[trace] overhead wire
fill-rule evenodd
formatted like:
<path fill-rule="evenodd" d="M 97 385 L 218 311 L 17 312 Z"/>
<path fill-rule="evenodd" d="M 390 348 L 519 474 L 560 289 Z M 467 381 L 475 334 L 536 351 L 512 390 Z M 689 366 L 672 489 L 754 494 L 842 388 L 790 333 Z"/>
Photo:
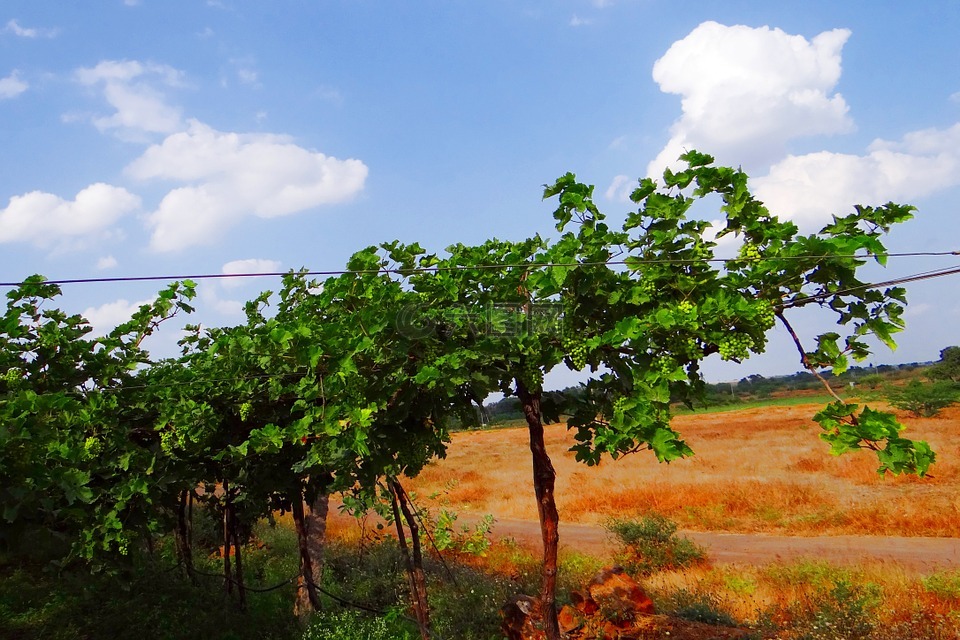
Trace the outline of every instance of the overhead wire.
<path fill-rule="evenodd" d="M 886 287 L 960 274 L 960 265 L 947 268 L 922 272 L 876 283 L 868 283 L 836 291 L 814 294 L 778 305 L 782 309 L 797 307 L 818 300 L 862 290 Z M 277 379 L 301 376 L 305 374 L 305 370 L 283 373 L 274 373 L 252 374 L 242 376 L 215 378 L 205 378 L 201 376 L 191 380 L 166 383 L 158 382 L 124 385 L 121 390 L 127 391 L 158 387 L 173 387 L 194 384 L 211 384 L 211 383 Z M 121 388 L 88 388 L 65 393 L 82 398 L 86 393 L 99 392 L 119 392 Z"/>
<path fill-rule="evenodd" d="M 692 259 L 670 258 L 633 258 L 622 260 L 575 262 L 555 262 L 547 263 L 529 262 L 510 264 L 492 264 L 415 267 L 410 269 L 398 268 L 386 268 L 362 270 L 341 269 L 337 270 L 309 270 L 278 272 L 255 272 L 228 274 L 222 273 L 209 273 L 169 275 L 123 276 L 87 278 L 60 278 L 43 280 L 44 284 L 66 285 L 81 284 L 143 282 L 156 281 L 210 280 L 241 278 L 281 277 L 289 275 L 317 276 L 362 275 L 388 274 L 409 275 L 417 273 L 432 273 L 478 269 L 495 269 L 606 266 L 625 266 L 647 264 L 676 264 L 719 263 L 759 261 L 768 259 L 761 256 L 756 258 L 737 257 L 731 258 L 700 258 Z M 960 257 L 960 250 L 947 251 L 925 251 L 849 254 L 780 256 L 776 259 L 805 260 L 821 260 L 831 258 L 848 258 L 865 259 L 919 257 Z M 20 287 L 25 281 L 0 282 L 0 287 Z"/>

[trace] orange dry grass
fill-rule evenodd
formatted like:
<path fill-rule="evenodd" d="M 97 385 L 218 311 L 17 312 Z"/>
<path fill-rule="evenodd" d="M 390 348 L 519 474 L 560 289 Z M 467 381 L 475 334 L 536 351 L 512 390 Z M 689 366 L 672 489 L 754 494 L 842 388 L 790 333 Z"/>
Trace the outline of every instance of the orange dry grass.
<path fill-rule="evenodd" d="M 817 533 L 899 535 L 960 536 L 960 444 L 954 436 L 960 423 L 960 408 L 947 409 L 938 418 L 921 419 L 899 416 L 908 427 L 907 437 L 928 440 L 939 456 L 929 478 L 878 476 L 876 456 L 866 451 L 837 458 L 829 455 L 828 447 L 817 437 L 820 428 L 810 419 L 820 405 L 798 405 L 709 414 L 689 414 L 674 418 L 674 425 L 697 453 L 695 457 L 660 465 L 650 453 L 640 453 L 591 468 L 577 462 L 569 451 L 575 440 L 562 424 L 546 428 L 546 444 L 558 474 L 556 496 L 564 521 L 596 523 L 611 517 L 634 517 L 654 510 L 664 514 L 693 529 L 813 534 Z M 455 433 L 446 459 L 430 464 L 410 485 L 423 495 L 443 491 L 452 507 L 466 512 L 491 513 L 500 518 L 537 519 L 526 429 Z"/>
<path fill-rule="evenodd" d="M 835 567 L 825 563 L 802 561 L 763 567 L 726 566 L 690 568 L 682 571 L 658 573 L 645 579 L 644 586 L 655 594 L 667 594 L 680 590 L 711 595 L 720 608 L 740 621 L 755 622 L 764 613 L 781 612 L 776 616 L 789 626 L 789 619 L 815 610 L 831 597 L 829 592 L 838 582 L 874 588 L 879 598 L 876 609 L 878 625 L 885 627 L 904 622 L 918 615 L 931 622 L 937 617 L 952 619 L 959 603 L 956 595 L 929 592 L 917 576 L 905 573 L 900 567 L 882 562 L 862 563 L 853 569 Z"/>

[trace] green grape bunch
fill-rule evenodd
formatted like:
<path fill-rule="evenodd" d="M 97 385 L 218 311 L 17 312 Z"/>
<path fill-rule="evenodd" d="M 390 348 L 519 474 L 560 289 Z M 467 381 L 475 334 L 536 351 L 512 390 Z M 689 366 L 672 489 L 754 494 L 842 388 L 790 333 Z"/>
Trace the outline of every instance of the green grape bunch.
<path fill-rule="evenodd" d="M 771 329 L 775 324 L 776 314 L 772 305 L 768 300 L 760 300 L 758 303 L 756 318 L 760 327 L 765 331 Z"/>
<path fill-rule="evenodd" d="M 575 370 L 581 370 L 587 367 L 587 359 L 588 349 L 582 341 L 572 338 L 570 338 L 564 341 L 564 347 L 569 355 L 570 363 Z"/>
<path fill-rule="evenodd" d="M 102 451 L 103 446 L 101 440 L 93 436 L 85 438 L 84 447 L 85 458 L 92 459 L 98 456 Z"/>
<path fill-rule="evenodd" d="M 740 361 L 746 359 L 749 355 L 750 349 L 756 346 L 753 338 L 748 335 L 740 333 L 731 333 L 722 339 L 719 345 L 719 352 L 722 359 L 726 361 Z"/>
<path fill-rule="evenodd" d="M 671 358 L 667 356 L 660 356 L 654 360 L 653 367 L 660 373 L 666 375 L 671 373 L 676 369 L 677 363 Z"/>
<path fill-rule="evenodd" d="M 612 404 L 613 411 L 614 413 L 623 412 L 625 408 L 626 403 L 626 399 L 622 396 L 615 398 Z"/>
<path fill-rule="evenodd" d="M 7 384 L 11 388 L 16 388 L 22 379 L 22 375 L 21 371 L 17 368 L 11 368 L 4 374 L 3 379 Z"/>
<path fill-rule="evenodd" d="M 695 315 L 696 307 L 693 303 L 687 300 L 682 300 L 677 306 L 678 311 L 685 315 Z"/>
<path fill-rule="evenodd" d="M 542 369 L 534 363 L 526 362 L 523 366 L 520 376 L 521 379 L 528 388 L 538 388 L 542 387 L 544 378 Z"/>
<path fill-rule="evenodd" d="M 753 261 L 762 258 L 759 248 L 754 244 L 747 242 L 742 245 L 739 252 L 739 257 L 744 260 Z"/>
<path fill-rule="evenodd" d="M 238 413 L 241 421 L 246 422 L 252 411 L 252 406 L 250 402 L 243 402 L 239 407 Z"/>

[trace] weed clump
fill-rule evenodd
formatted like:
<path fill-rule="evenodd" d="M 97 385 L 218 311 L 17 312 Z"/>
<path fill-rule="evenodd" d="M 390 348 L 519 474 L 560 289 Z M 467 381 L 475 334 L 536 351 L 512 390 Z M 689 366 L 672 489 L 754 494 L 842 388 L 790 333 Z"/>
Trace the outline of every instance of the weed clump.
<path fill-rule="evenodd" d="M 689 539 L 676 534 L 678 526 L 675 522 L 659 514 L 654 513 L 638 519 L 613 519 L 605 525 L 620 545 L 621 549 L 617 556 L 618 561 L 631 575 L 646 576 L 659 571 L 680 569 L 702 563 L 706 560 L 706 554 L 704 549 Z"/>

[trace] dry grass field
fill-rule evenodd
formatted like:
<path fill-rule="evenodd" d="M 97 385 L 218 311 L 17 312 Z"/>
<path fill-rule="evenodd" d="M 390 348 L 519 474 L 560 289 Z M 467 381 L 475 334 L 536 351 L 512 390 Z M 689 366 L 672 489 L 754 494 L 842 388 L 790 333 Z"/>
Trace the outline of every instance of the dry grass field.
<path fill-rule="evenodd" d="M 695 457 L 660 465 L 649 451 L 590 467 L 576 461 L 568 450 L 574 441 L 563 424 L 547 426 L 546 442 L 557 471 L 557 500 L 562 521 L 598 524 L 611 517 L 633 517 L 656 511 L 677 521 L 683 528 L 708 531 L 755 532 L 808 535 L 847 534 L 960 537 L 960 407 L 949 408 L 935 418 L 919 419 L 900 413 L 900 420 L 908 426 L 907 437 L 928 440 L 939 456 L 928 478 L 877 476 L 875 454 L 865 451 L 834 458 L 818 436 L 819 426 L 810 418 L 822 405 L 804 404 L 676 416 L 673 423 L 696 453 Z M 500 518 L 537 519 L 525 428 L 455 433 L 446 459 L 431 463 L 408 487 L 425 496 L 439 492 L 450 507 L 462 513 L 492 514 Z"/>

